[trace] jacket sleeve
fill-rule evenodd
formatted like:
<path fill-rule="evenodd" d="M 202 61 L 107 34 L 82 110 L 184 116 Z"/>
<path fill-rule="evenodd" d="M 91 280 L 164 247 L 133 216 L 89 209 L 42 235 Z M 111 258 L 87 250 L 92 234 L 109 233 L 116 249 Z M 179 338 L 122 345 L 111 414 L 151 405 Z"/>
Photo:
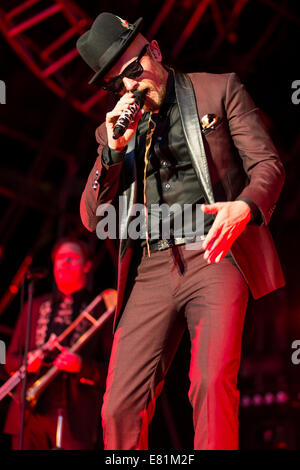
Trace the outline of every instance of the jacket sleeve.
<path fill-rule="evenodd" d="M 99 145 L 98 148 L 98 156 L 88 178 L 84 191 L 81 198 L 80 207 L 80 213 L 83 224 L 89 231 L 95 231 L 100 217 L 96 215 L 97 209 L 101 204 L 112 204 L 118 190 L 121 170 L 123 165 L 123 158 L 120 162 L 108 165 L 102 161 L 103 151 L 107 150 L 107 138 L 105 126 L 105 122 L 101 126 L 96 129 L 96 139 Z"/>
<path fill-rule="evenodd" d="M 237 199 L 251 200 L 261 212 L 263 223 L 268 224 L 277 202 L 285 179 L 285 171 L 276 149 L 267 131 L 266 130 L 258 109 L 235 73 L 229 75 L 227 84 L 225 100 L 225 105 L 230 131 L 234 144 L 237 149 L 242 160 L 244 169 L 249 179 L 249 183 L 243 190 Z"/>

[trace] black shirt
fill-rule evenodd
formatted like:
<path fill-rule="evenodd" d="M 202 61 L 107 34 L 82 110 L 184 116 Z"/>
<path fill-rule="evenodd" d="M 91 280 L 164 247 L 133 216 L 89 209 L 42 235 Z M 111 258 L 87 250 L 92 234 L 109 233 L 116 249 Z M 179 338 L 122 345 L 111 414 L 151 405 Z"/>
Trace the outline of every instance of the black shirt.
<path fill-rule="evenodd" d="M 165 238 L 192 238 L 196 235 L 203 235 L 207 234 L 215 217 L 203 213 L 200 208 L 200 204 L 205 203 L 204 196 L 191 161 L 184 135 L 179 109 L 176 99 L 173 73 L 169 71 L 164 101 L 158 113 L 153 113 L 151 119 L 155 122 L 156 126 L 152 139 L 146 174 L 146 185 L 148 224 L 148 229 L 150 241 Z M 144 160 L 146 136 L 150 113 L 145 113 L 140 120 L 137 131 L 135 155 L 137 167 L 138 193 L 138 202 L 143 204 L 143 184 Z M 102 159 L 107 163 L 116 163 L 123 158 L 126 150 L 122 152 L 116 152 L 105 148 Z M 146 243 L 145 236 L 141 241 L 143 247 Z"/>

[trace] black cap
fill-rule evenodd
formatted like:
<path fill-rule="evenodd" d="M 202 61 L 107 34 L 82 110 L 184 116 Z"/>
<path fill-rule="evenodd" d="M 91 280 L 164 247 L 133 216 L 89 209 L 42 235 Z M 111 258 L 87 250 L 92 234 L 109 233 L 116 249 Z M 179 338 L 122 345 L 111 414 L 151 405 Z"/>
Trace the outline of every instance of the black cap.
<path fill-rule="evenodd" d="M 139 18 L 134 24 L 130 24 L 126 21 L 115 15 L 107 12 L 103 12 L 97 16 L 90 29 L 81 36 L 79 38 L 76 45 L 79 53 L 83 59 L 96 73 L 89 82 L 90 84 L 103 77 L 108 70 L 113 66 L 135 38 L 142 27 L 143 19 Z"/>

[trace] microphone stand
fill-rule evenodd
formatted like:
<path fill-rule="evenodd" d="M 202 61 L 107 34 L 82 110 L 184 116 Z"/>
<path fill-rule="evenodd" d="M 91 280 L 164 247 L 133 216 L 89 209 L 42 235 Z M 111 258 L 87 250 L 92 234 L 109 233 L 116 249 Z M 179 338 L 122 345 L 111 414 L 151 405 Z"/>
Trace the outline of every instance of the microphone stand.
<path fill-rule="evenodd" d="M 62 442 L 63 424 L 64 414 L 64 410 L 60 408 L 59 410 L 58 408 L 58 415 L 56 433 L 56 446 L 51 450 L 63 450 L 62 447 Z"/>
<path fill-rule="evenodd" d="M 29 349 L 30 336 L 31 326 L 32 308 L 34 289 L 34 284 L 35 280 L 34 276 L 29 280 L 28 291 L 28 305 L 27 318 L 26 335 L 24 351 L 24 358 L 23 362 L 24 366 L 24 374 L 22 386 L 21 403 L 20 427 L 19 444 L 19 450 L 23 450 L 24 432 L 24 424 L 26 401 L 27 377 L 28 374 L 27 369 L 27 364 L 28 360 L 27 360 Z"/>

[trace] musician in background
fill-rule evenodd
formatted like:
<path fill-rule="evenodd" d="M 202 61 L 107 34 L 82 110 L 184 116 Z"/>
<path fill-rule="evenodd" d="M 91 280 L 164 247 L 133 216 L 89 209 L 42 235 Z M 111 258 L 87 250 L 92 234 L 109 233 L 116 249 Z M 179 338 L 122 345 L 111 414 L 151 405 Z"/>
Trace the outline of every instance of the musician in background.
<path fill-rule="evenodd" d="M 42 361 L 38 359 L 32 360 L 34 351 L 42 346 L 53 333 L 57 336 L 67 328 L 93 299 L 86 288 L 87 276 L 91 267 L 87 244 L 71 237 L 59 240 L 52 250 L 53 269 L 56 287 L 53 293 L 42 296 L 33 301 L 28 372 L 29 385 L 42 375 L 54 364 L 61 372 L 41 395 L 34 409 L 27 409 L 25 418 L 23 450 L 37 449 L 41 450 L 55 448 L 58 416 L 62 412 L 63 417 L 62 440 L 62 448 L 66 450 L 93 450 L 102 433 L 99 429 L 100 423 L 100 411 L 112 341 L 112 322 L 108 320 L 77 354 L 68 352 L 67 348 L 71 347 L 92 324 L 84 318 L 62 344 L 63 348 L 60 353 L 56 350 L 48 354 Z M 19 319 L 7 353 L 6 370 L 11 374 L 18 370 L 22 362 L 26 328 L 27 306 L 25 305 Z M 6 421 L 4 432 L 12 435 L 12 449 L 19 449 L 19 433 L 20 411 L 18 402 L 12 401 Z M 98 304 L 97 317 L 106 310 L 105 305 Z"/>

